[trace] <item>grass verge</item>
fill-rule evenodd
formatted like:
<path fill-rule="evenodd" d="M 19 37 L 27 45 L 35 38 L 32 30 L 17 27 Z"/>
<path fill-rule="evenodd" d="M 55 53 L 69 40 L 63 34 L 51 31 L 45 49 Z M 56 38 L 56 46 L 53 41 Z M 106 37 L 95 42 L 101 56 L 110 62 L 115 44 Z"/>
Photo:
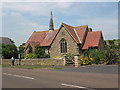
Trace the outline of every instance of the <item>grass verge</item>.
<path fill-rule="evenodd" d="M 2 65 L 2 67 L 6 67 L 15 68 L 20 68 L 33 69 L 53 69 L 58 70 L 63 68 L 50 67 L 48 66 L 28 66 L 18 65 L 14 66 L 8 65 Z"/>

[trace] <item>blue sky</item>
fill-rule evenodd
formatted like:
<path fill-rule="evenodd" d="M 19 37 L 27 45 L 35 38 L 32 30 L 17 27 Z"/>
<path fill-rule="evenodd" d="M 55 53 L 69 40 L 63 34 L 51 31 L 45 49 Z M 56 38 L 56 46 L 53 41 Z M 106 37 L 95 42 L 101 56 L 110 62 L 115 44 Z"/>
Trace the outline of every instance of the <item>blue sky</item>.
<path fill-rule="evenodd" d="M 87 25 L 93 29 L 93 31 L 97 31 L 101 30 L 103 34 L 105 40 L 114 39 L 118 39 L 118 3 L 116 2 L 3 2 L 2 5 L 2 36 L 11 38 L 14 40 L 16 45 L 18 46 L 21 44 L 26 42 L 34 31 L 42 31 L 50 29 L 48 28 L 50 17 L 50 12 L 52 7 L 53 14 L 53 16 L 54 24 L 55 28 L 59 28 L 62 22 L 72 26 L 76 26 Z"/>

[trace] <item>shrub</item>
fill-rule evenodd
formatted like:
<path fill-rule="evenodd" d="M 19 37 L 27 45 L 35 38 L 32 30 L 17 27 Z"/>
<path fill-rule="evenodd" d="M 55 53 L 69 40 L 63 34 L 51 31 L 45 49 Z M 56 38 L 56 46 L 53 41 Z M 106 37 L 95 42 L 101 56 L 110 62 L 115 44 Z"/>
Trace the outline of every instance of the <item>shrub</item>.
<path fill-rule="evenodd" d="M 94 59 L 92 63 L 99 64 L 101 60 L 103 60 L 105 55 L 104 51 L 103 51 L 96 49 L 92 49 L 94 50 L 90 50 L 89 53 L 89 58 L 93 58 Z"/>
<path fill-rule="evenodd" d="M 107 51 L 106 49 L 105 56 L 106 64 L 115 64 L 117 62 L 118 56 L 117 51 L 113 49 L 108 49 Z"/>
<path fill-rule="evenodd" d="M 32 53 L 27 55 L 26 54 L 25 59 L 32 59 L 37 58 L 37 55 Z"/>
<path fill-rule="evenodd" d="M 36 48 L 34 52 L 33 53 L 37 55 L 37 58 L 50 58 L 50 55 L 45 53 L 45 50 L 42 48 L 44 47 L 42 47 L 38 44 L 34 47 Z"/>
<path fill-rule="evenodd" d="M 67 56 L 66 57 L 70 59 L 73 59 L 74 57 L 74 55 L 70 53 L 65 55 Z"/>
<path fill-rule="evenodd" d="M 83 55 L 80 56 L 80 61 L 81 65 L 89 65 L 90 64 L 91 66 L 91 61 L 86 57 Z"/>
<path fill-rule="evenodd" d="M 55 58 L 60 58 L 60 56 L 56 56 Z"/>

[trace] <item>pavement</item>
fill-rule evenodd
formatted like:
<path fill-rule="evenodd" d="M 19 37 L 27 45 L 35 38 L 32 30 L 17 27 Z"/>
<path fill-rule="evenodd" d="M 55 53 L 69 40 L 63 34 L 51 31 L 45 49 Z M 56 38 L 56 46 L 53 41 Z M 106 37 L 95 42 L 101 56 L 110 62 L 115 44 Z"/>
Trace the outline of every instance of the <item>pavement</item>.
<path fill-rule="evenodd" d="M 51 66 L 57 68 L 63 68 L 58 70 L 56 71 L 60 71 L 73 72 L 82 72 L 93 73 L 97 73 L 110 74 L 118 74 L 118 65 L 89 65 L 85 66 L 81 66 L 77 68 L 72 66 Z"/>
<path fill-rule="evenodd" d="M 105 88 L 118 88 L 118 66 L 116 65 L 104 66 L 106 65 L 95 66 L 94 65 L 92 66 L 83 67 L 75 68 L 71 66 L 64 67 L 60 67 L 64 69 L 59 70 L 55 70 L 41 69 L 28 69 L 12 68 L 8 68 L 6 67 L 2 68 L 2 88 L 75 88 L 88 89 Z"/>

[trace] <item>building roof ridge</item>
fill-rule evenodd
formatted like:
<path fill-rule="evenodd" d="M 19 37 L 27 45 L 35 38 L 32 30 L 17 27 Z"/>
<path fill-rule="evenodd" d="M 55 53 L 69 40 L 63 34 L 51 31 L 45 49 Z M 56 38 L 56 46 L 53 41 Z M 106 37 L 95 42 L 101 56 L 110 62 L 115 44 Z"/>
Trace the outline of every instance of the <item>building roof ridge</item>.
<path fill-rule="evenodd" d="M 89 25 L 84 25 L 80 26 L 76 26 L 73 28 L 83 27 L 87 27 Z"/>
<path fill-rule="evenodd" d="M 40 33 L 45 32 L 49 32 L 49 30 L 45 30 L 47 31 L 36 31 L 32 33 Z M 54 31 L 58 30 L 59 29 L 54 29 Z"/>
<path fill-rule="evenodd" d="M 65 25 L 73 28 L 73 26 L 66 24 L 62 22 L 62 25 Z"/>

